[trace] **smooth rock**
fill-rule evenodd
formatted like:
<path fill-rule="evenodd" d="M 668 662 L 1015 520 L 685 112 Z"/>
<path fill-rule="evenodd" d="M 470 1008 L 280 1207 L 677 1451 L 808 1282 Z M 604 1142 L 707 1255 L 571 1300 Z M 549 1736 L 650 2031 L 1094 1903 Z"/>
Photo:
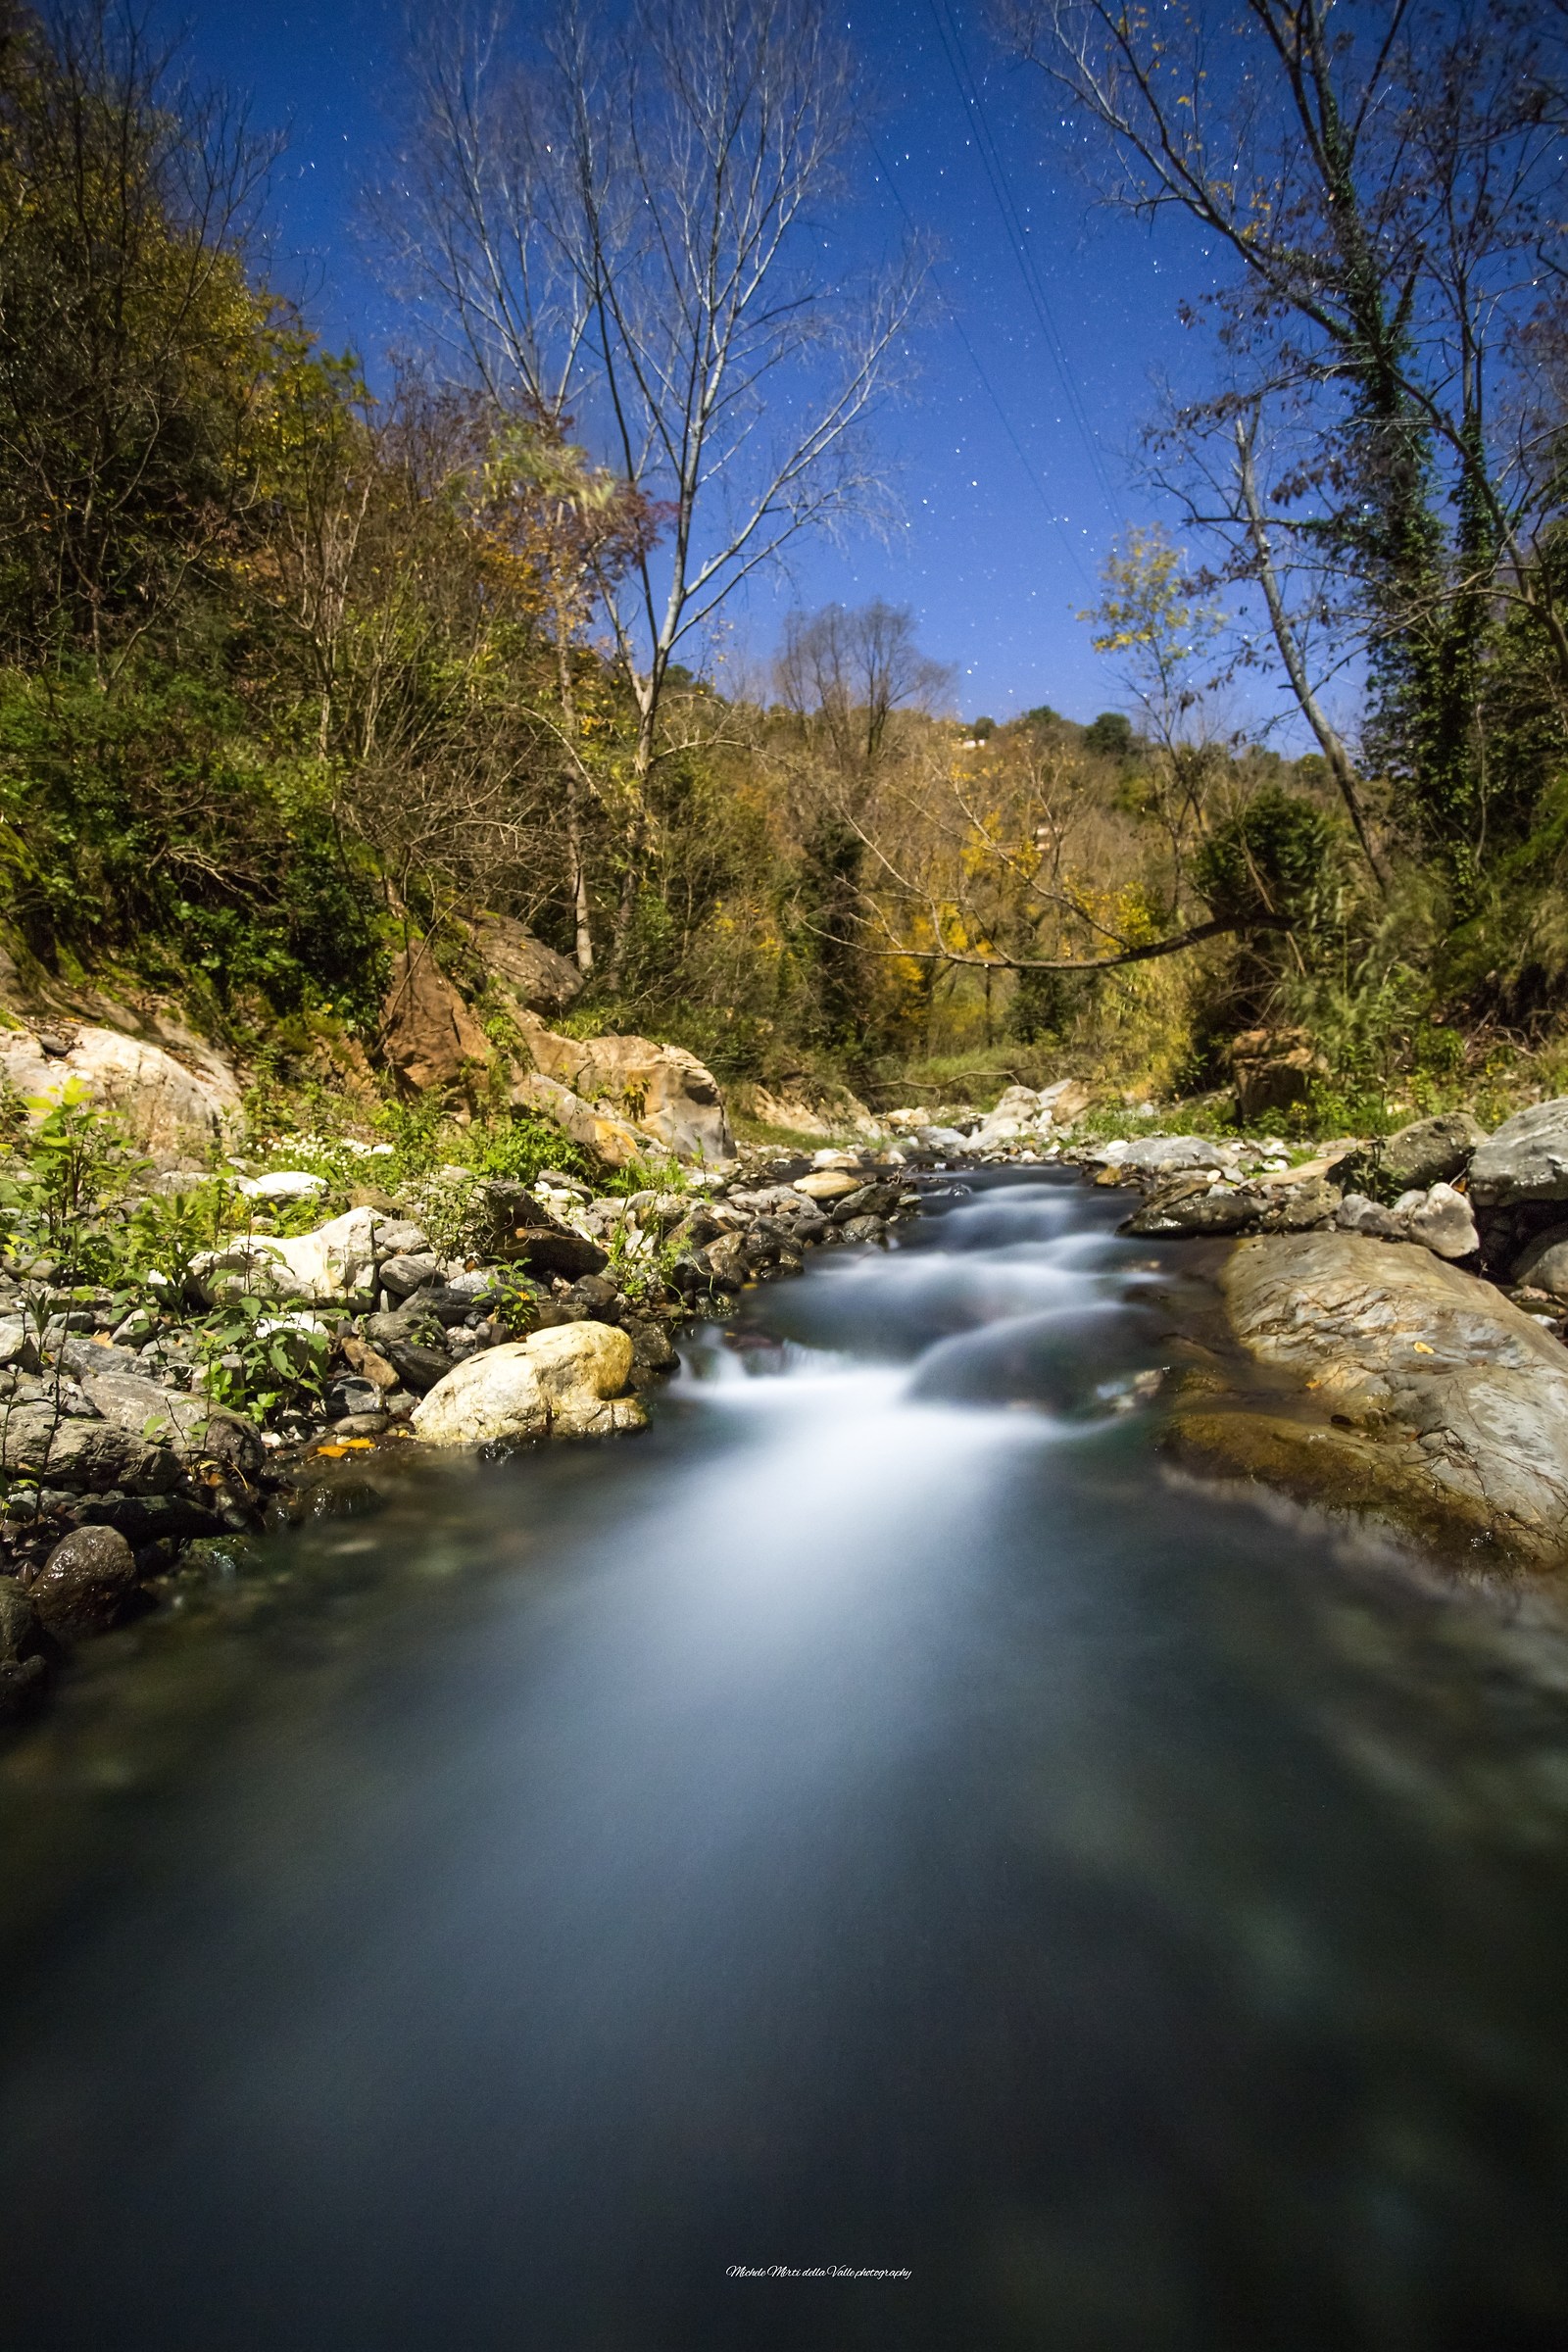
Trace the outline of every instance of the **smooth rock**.
<path fill-rule="evenodd" d="M 116 1529 L 105 1525 L 76 1528 L 54 1547 L 27 1585 L 27 1597 L 47 1630 L 71 1638 L 106 1629 L 122 1619 L 134 1596 L 138 1581 L 134 1555 L 127 1540 Z"/>
<path fill-rule="evenodd" d="M 864 1186 L 864 1174 L 858 1169 L 842 1168 L 821 1168 L 798 1179 L 791 1189 L 811 1201 L 835 1201 L 862 1190 Z"/>
<path fill-rule="evenodd" d="M 168 1447 L 184 1462 L 205 1459 L 223 1460 L 251 1475 L 260 1465 L 263 1454 L 259 1434 L 250 1422 L 199 1395 L 171 1391 L 142 1376 L 113 1369 L 97 1373 L 88 1367 L 79 1374 L 84 1395 L 103 1421 L 122 1434 L 158 1447 Z"/>
<path fill-rule="evenodd" d="M 1479 1207 L 1501 1207 L 1529 1201 L 1568 1200 L 1568 1099 L 1558 1098 L 1530 1107 L 1514 1115 L 1475 1149 L 1469 1168 L 1469 1195 Z"/>
<path fill-rule="evenodd" d="M 623 1395 L 633 1365 L 633 1343 L 624 1330 L 584 1320 L 535 1332 L 523 1340 L 478 1351 L 448 1372 L 415 1410 L 412 1425 L 424 1442 L 441 1446 L 466 1446 L 532 1436 L 595 1436 L 643 1427 L 646 1416 L 636 1399 Z"/>
<path fill-rule="evenodd" d="M 1369 1511 L 1428 1543 L 1476 1548 L 1499 1562 L 1568 1565 L 1568 1349 L 1486 1283 L 1421 1249 L 1391 1249 L 1375 1240 L 1338 1232 L 1243 1241 L 1230 1254 L 1221 1278 L 1232 1328 L 1253 1357 L 1299 1383 L 1296 1416 L 1255 1398 L 1216 1410 L 1209 1399 L 1176 1414 L 1169 1441 L 1179 1459 L 1225 1476 L 1258 1479 L 1324 1507 Z"/>

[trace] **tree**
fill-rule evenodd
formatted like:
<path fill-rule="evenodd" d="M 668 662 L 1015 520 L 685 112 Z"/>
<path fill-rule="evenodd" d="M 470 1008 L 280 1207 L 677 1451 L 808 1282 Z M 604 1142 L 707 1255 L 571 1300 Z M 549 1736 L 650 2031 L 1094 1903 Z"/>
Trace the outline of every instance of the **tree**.
<path fill-rule="evenodd" d="M 516 43 L 466 34 L 423 55 L 412 236 L 425 286 L 496 398 L 555 426 L 573 403 L 588 440 L 664 526 L 616 579 L 596 582 L 636 714 L 621 894 L 609 968 L 612 986 L 624 965 L 668 673 L 732 593 L 802 532 L 862 511 L 877 485 L 863 432 L 911 318 L 921 271 L 906 263 L 866 285 L 823 269 L 820 231 L 855 118 L 849 60 L 812 0 L 638 0 L 620 31 L 566 0 L 530 74 L 523 74 Z"/>
<path fill-rule="evenodd" d="M 1264 405 L 1308 443 L 1300 466 L 1281 471 L 1275 499 L 1324 566 L 1352 574 L 1359 592 L 1354 614 L 1341 613 L 1370 675 L 1373 752 L 1398 779 L 1408 828 L 1463 867 L 1474 858 L 1486 819 L 1475 741 L 1477 665 L 1494 595 L 1519 600 L 1568 681 L 1568 629 L 1533 557 L 1557 506 L 1531 328 L 1563 273 L 1561 208 L 1554 200 L 1562 106 L 1549 18 L 1527 5 L 1481 11 L 1431 0 L 1383 0 L 1350 18 L 1327 0 L 1248 0 L 1223 51 L 1210 48 L 1201 17 L 1121 8 L 1110 0 L 1021 0 L 1005 18 L 1012 42 L 1101 136 L 1115 199 L 1140 214 L 1184 213 L 1229 259 L 1235 275 L 1214 299 L 1229 381 L 1200 419 L 1224 427 Z"/>

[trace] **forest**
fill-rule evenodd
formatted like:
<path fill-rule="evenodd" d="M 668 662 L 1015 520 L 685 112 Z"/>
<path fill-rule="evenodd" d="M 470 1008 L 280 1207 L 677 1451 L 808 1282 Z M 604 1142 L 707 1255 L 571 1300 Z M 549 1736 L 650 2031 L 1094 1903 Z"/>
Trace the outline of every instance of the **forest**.
<path fill-rule="evenodd" d="M 640 0 L 629 16 L 564 7 L 541 27 L 445 20 L 404 61 L 396 172 L 366 189 L 366 220 L 408 330 L 393 356 L 334 352 L 270 280 L 265 226 L 275 148 L 138 18 L 99 5 L 7 13 L 0 53 L 0 910 L 19 967 L 167 995 L 268 1085 L 328 1106 L 350 1071 L 373 1088 L 390 959 L 416 935 L 485 1010 L 471 918 L 510 914 L 578 967 L 572 1033 L 630 1030 L 692 1048 L 727 1086 L 937 1103 L 1075 1072 L 1126 1099 L 1207 1097 L 1217 1116 L 1259 1068 L 1258 1104 L 1318 1127 L 1559 1088 L 1568 954 L 1568 317 L 1560 199 L 1565 92 L 1560 21 L 1543 10 L 1250 5 L 1220 61 L 1147 11 L 1008 0 L 992 32 L 1034 91 L 1043 149 L 1069 122 L 1102 199 L 1199 230 L 1226 266 L 1189 310 L 1208 382 L 1151 411 L 1129 507 L 1084 622 L 1117 675 L 1120 710 L 966 718 L 908 604 L 794 612 L 769 661 L 725 666 L 725 612 L 802 536 L 874 515 L 886 484 L 880 449 L 932 296 L 918 239 L 852 285 L 811 273 L 809 223 L 850 200 L 858 68 L 810 0 Z M 1284 750 L 1244 715 L 1259 679 L 1285 688 L 1297 722 Z"/>

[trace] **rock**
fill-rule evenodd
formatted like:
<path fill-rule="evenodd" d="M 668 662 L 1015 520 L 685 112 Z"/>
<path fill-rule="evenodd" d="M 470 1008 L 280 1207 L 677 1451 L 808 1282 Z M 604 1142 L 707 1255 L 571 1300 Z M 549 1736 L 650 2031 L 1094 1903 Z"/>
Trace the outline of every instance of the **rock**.
<path fill-rule="evenodd" d="M 1516 1285 L 1527 1285 L 1558 1300 L 1568 1303 L 1568 1223 L 1550 1226 L 1531 1241 L 1513 1268 L 1512 1279 Z"/>
<path fill-rule="evenodd" d="M 1336 1213 L 1336 1225 L 1343 1230 L 1359 1233 L 1367 1237 L 1397 1241 L 1404 1240 L 1406 1232 L 1404 1220 L 1391 1208 L 1375 1201 L 1364 1194 L 1349 1192 L 1345 1195 Z"/>
<path fill-rule="evenodd" d="M 634 1036 L 604 1036 L 587 1040 L 564 1039 L 530 1019 L 523 1030 L 537 1071 L 680 1156 L 714 1162 L 732 1158 L 734 1147 L 717 1083 L 703 1063 L 686 1050 Z"/>
<path fill-rule="evenodd" d="M 327 1191 L 326 1179 L 307 1171 L 279 1171 L 255 1178 L 241 1177 L 237 1179 L 237 1188 L 243 1197 L 259 1200 L 286 1201 L 314 1197 Z"/>
<path fill-rule="evenodd" d="M 1166 1174 L 1197 1170 L 1224 1171 L 1236 1162 L 1236 1148 L 1211 1138 L 1189 1136 L 1156 1136 L 1126 1143 L 1116 1153 L 1114 1161 L 1106 1161 L 1134 1173 Z"/>
<path fill-rule="evenodd" d="M 1410 1238 L 1445 1259 L 1458 1259 L 1475 1253 L 1479 1248 L 1479 1238 L 1468 1200 L 1446 1182 L 1434 1183 L 1419 1203 L 1405 1212 L 1405 1224 Z"/>
<path fill-rule="evenodd" d="M 886 1224 L 883 1218 L 874 1214 L 861 1214 L 849 1219 L 839 1230 L 839 1238 L 845 1245 L 858 1246 L 886 1244 Z"/>
<path fill-rule="evenodd" d="M 1206 1237 L 1237 1234 L 1255 1228 L 1264 1211 L 1258 1195 L 1249 1190 L 1182 1185 L 1160 1188 L 1120 1228 L 1129 1235 L 1144 1237 L 1184 1236 Z"/>
<path fill-rule="evenodd" d="M 643 1318 L 626 1322 L 624 1327 L 632 1343 L 635 1366 L 650 1373 L 662 1373 L 673 1370 L 679 1362 L 678 1352 L 666 1332 L 661 1324 Z"/>
<path fill-rule="evenodd" d="M 553 1120 L 571 1140 L 593 1153 L 608 1166 L 617 1168 L 632 1166 L 645 1155 L 650 1142 L 625 1120 L 612 1118 L 586 1102 L 565 1085 L 540 1071 L 532 1070 L 515 1075 L 509 1097 L 512 1106 L 537 1112 Z"/>
<path fill-rule="evenodd" d="M 167 1154 L 202 1151 L 224 1140 L 241 1112 L 241 1094 L 232 1073 L 210 1049 L 203 1052 L 199 1068 L 192 1069 L 165 1049 L 107 1028 L 87 1026 L 76 1031 L 64 1053 L 46 1051 L 37 1034 L 27 1029 L 0 1031 L 0 1073 L 25 1102 L 57 1102 L 70 1091 L 119 1117 L 135 1142 L 145 1151 Z"/>
<path fill-rule="evenodd" d="M 726 1233 L 707 1246 L 701 1252 L 698 1261 L 704 1275 L 715 1287 L 731 1292 L 738 1292 L 753 1278 L 754 1268 L 746 1248 L 744 1236 Z"/>
<path fill-rule="evenodd" d="M 1568 1200 L 1568 1099 L 1558 1098 L 1530 1107 L 1514 1115 L 1475 1149 L 1470 1164 L 1469 1191 L 1478 1207 L 1504 1207 L 1524 1202 Z"/>
<path fill-rule="evenodd" d="M 796 1180 L 790 1189 L 811 1201 L 833 1201 L 847 1198 L 864 1189 L 864 1177 L 858 1170 L 827 1168 L 816 1170 Z"/>
<path fill-rule="evenodd" d="M 483 912 L 472 920 L 471 933 L 475 949 L 493 982 L 523 1008 L 535 1012 L 558 1013 L 566 1009 L 586 986 L 585 978 L 573 961 L 546 946 L 514 918 Z"/>
<path fill-rule="evenodd" d="M 475 1445 L 521 1437 L 601 1435 L 643 1427 L 646 1416 L 636 1400 L 623 1395 L 633 1364 L 633 1342 L 623 1330 L 585 1320 L 539 1331 L 522 1340 L 480 1351 L 449 1371 L 415 1410 L 412 1424 L 422 1441 L 439 1446 Z"/>
<path fill-rule="evenodd" d="M 417 941 L 394 958 L 388 992 L 382 1007 L 381 1045 L 386 1060 L 407 1091 L 417 1092 L 463 1083 L 489 1065 L 489 1042 L 456 988 L 440 969 L 426 941 Z"/>
<path fill-rule="evenodd" d="M 351 1367 L 382 1395 L 398 1389 L 400 1376 L 387 1358 L 366 1340 L 350 1336 L 341 1343 L 343 1355 Z"/>
<path fill-rule="evenodd" d="M 13 1576 L 0 1576 L 0 1722 L 13 1721 L 27 1713 L 42 1697 L 49 1674 L 48 1641 L 32 1603 Z"/>
<path fill-rule="evenodd" d="M 1241 1118 L 1249 1124 L 1271 1112 L 1288 1109 L 1308 1100 L 1314 1082 L 1327 1074 L 1306 1031 L 1284 1029 L 1275 1031 L 1261 1030 L 1240 1034 L 1232 1045 L 1232 1065 Z"/>
<path fill-rule="evenodd" d="M 19 1316 L 8 1316 L 0 1320 L 0 1368 L 22 1368 L 28 1372 L 37 1372 L 40 1362 L 36 1342 L 36 1333 L 29 1321 Z"/>
<path fill-rule="evenodd" d="M 379 1350 L 393 1367 L 401 1383 L 416 1394 L 425 1394 L 444 1379 L 451 1371 L 450 1359 L 443 1349 L 402 1335 L 381 1340 Z"/>
<path fill-rule="evenodd" d="M 174 1484 L 178 1475 L 177 1457 L 170 1447 L 102 1420 L 62 1418 L 51 1403 L 26 1404 L 6 1414 L 0 1437 L 0 1468 L 39 1479 L 46 1475 L 52 1486 L 76 1491 L 160 1492 Z"/>
<path fill-rule="evenodd" d="M 915 1131 L 916 1143 L 944 1157 L 967 1152 L 970 1147 L 968 1138 L 956 1128 L 941 1125 L 926 1125 Z"/>
<path fill-rule="evenodd" d="M 251 1475 L 260 1465 L 263 1454 L 259 1434 L 248 1421 L 200 1396 L 169 1391 L 147 1378 L 113 1369 L 99 1373 L 88 1370 L 80 1374 L 84 1394 L 96 1412 L 114 1429 L 157 1447 L 169 1447 L 184 1462 L 205 1459 L 222 1460 Z"/>
<path fill-rule="evenodd" d="M 400 1296 L 406 1296 L 439 1277 L 441 1262 L 432 1251 L 402 1252 L 380 1261 L 378 1268 L 378 1279 L 383 1288 Z"/>
<path fill-rule="evenodd" d="M 1486 1131 L 1468 1113 L 1446 1113 L 1410 1123 L 1373 1148 L 1382 1190 L 1396 1194 L 1410 1189 L 1425 1191 L 1438 1183 L 1449 1183 L 1466 1168 L 1475 1151 L 1486 1141 Z"/>
<path fill-rule="evenodd" d="M 52 1633 L 71 1638 L 106 1629 L 123 1617 L 135 1595 L 138 1580 L 134 1554 L 123 1534 L 109 1526 L 88 1526 L 75 1529 L 54 1547 L 27 1585 L 27 1596 L 43 1625 Z"/>
<path fill-rule="evenodd" d="M 193 1276 L 211 1304 L 221 1304 L 243 1295 L 324 1303 L 351 1297 L 373 1280 L 384 1221 L 370 1208 L 354 1208 L 306 1235 L 286 1238 L 241 1237 L 220 1250 L 199 1253 L 192 1263 Z"/>
<path fill-rule="evenodd" d="M 1553 1565 L 1568 1561 L 1568 1350 L 1489 1285 L 1421 1249 L 1394 1249 L 1360 1236 L 1337 1233 L 1243 1241 L 1232 1252 L 1221 1278 L 1232 1328 L 1246 1348 L 1269 1370 L 1299 1382 L 1298 1398 L 1267 1410 L 1216 1409 L 1209 1400 L 1178 1412 L 1169 1441 L 1178 1458 L 1225 1476 L 1256 1479 L 1325 1507 L 1371 1512 L 1429 1544 L 1482 1545 L 1498 1561 Z"/>

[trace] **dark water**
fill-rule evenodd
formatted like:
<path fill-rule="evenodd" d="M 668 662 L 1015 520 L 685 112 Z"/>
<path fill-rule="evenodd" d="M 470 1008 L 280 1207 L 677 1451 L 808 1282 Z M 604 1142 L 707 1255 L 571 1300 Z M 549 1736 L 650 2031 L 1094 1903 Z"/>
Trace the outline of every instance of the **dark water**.
<path fill-rule="evenodd" d="M 1559 1613 L 1162 1483 L 1136 1376 L 1172 1358 L 1167 1295 L 1094 1197 L 1036 1178 L 961 1201 L 892 1256 L 837 1257 L 749 1302 L 728 1340 L 708 1339 L 647 1440 L 406 1480 L 381 1519 L 335 1523 L 279 1557 L 292 1582 L 247 1632 L 162 1633 L 104 1662 L 0 1778 L 12 1927 L 0 2007 L 0 2331 L 26 2352 L 683 2352 L 704 2346 L 1167 2352 L 1559 2346 L 1568 2340 L 1568 1647 Z M 732 2266 L 906 2270 L 907 2278 L 731 2278 Z"/>

